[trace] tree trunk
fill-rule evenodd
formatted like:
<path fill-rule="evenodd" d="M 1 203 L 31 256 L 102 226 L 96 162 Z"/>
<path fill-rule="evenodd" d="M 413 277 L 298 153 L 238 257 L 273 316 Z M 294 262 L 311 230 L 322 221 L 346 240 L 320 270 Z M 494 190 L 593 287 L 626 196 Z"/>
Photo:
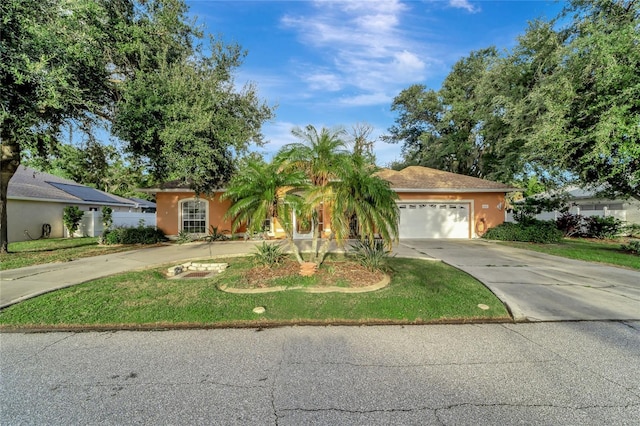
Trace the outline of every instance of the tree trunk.
<path fill-rule="evenodd" d="M 312 233 L 313 231 L 312 240 L 312 249 L 311 247 L 312 255 L 312 261 L 319 265 L 318 260 L 318 251 L 319 231 L 319 227 L 316 218 L 312 219 Z"/>
<path fill-rule="evenodd" d="M 319 266 L 323 263 L 325 258 L 328 253 L 330 245 L 333 239 L 334 235 L 333 231 L 328 235 L 327 235 L 320 249 L 320 252 L 316 263 Z"/>
<path fill-rule="evenodd" d="M 8 185 L 10 180 L 17 170 L 20 164 L 20 145 L 11 141 L 0 140 L 1 145 L 0 162 L 0 253 L 8 253 L 8 218 L 7 213 Z"/>
<path fill-rule="evenodd" d="M 299 264 L 301 264 L 304 262 L 301 256 L 298 248 L 294 241 L 293 234 L 289 232 L 285 231 L 286 233 L 287 239 L 290 245 L 291 249 Z"/>

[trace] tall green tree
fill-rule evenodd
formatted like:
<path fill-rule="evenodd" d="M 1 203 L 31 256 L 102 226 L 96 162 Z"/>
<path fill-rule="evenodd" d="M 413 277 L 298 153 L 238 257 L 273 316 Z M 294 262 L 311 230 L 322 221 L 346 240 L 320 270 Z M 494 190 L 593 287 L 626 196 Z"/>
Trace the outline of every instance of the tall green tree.
<path fill-rule="evenodd" d="M 590 1 L 574 0 L 568 5 L 562 16 L 572 19 L 567 26 L 557 30 L 532 26 L 521 40 L 516 52 L 527 48 L 533 38 L 546 43 L 527 52 L 531 61 L 545 65 L 535 78 L 529 91 L 522 96 L 513 99 L 509 118 L 516 134 L 523 138 L 527 154 L 551 170 L 568 171 L 584 184 L 602 185 L 610 191 L 640 198 L 640 91 L 640 3 L 636 1 L 618 0 L 604 0 Z M 551 52 L 547 46 L 556 47 Z M 534 157 L 537 152 L 544 154 Z"/>
<path fill-rule="evenodd" d="M 78 119 L 87 121 L 100 114 L 109 103 L 113 85 L 104 55 L 102 30 L 104 10 L 100 3 L 87 0 L 70 1 L 54 0 L 8 0 L 0 3 L 0 139 L 1 145 L 0 168 L 0 252 L 7 252 L 7 190 L 9 181 L 19 166 L 23 150 L 28 148 L 35 153 L 46 153 L 57 141 L 61 127 L 67 120 Z"/>
<path fill-rule="evenodd" d="M 198 48 L 177 62 L 170 63 L 167 59 L 162 59 L 157 70 L 152 73 L 141 73 L 124 84 L 123 94 L 113 126 L 114 135 L 129 142 L 128 149 L 135 155 L 146 160 L 156 179 L 182 179 L 188 182 L 197 193 L 207 193 L 220 186 L 230 178 L 233 172 L 234 154 L 245 152 L 250 142 L 261 143 L 261 124 L 273 115 L 272 109 L 258 99 L 255 88 L 249 85 L 240 91 L 236 90 L 232 76 L 234 68 L 240 66 L 244 54 L 238 46 L 214 43 L 212 56 L 205 57 Z"/>
<path fill-rule="evenodd" d="M 243 151 L 250 142 L 260 143 L 260 124 L 272 116 L 273 110 L 259 100 L 252 85 L 240 90 L 235 89 L 233 74 L 244 54 L 239 47 L 204 36 L 187 15 L 187 7 L 183 0 L 8 0 L 0 3 L 0 42 L 2 58 L 0 62 L 0 136 L 2 143 L 2 156 L 0 166 L 0 252 L 7 249 L 6 189 L 26 150 L 33 155 L 47 156 L 59 141 L 62 127 L 74 121 L 90 132 L 96 122 L 112 124 L 111 131 L 121 139 L 127 151 L 146 164 L 148 171 L 158 178 L 179 178 L 190 182 L 196 192 L 208 192 L 231 176 L 233 155 Z"/>
<path fill-rule="evenodd" d="M 392 143 L 401 143 L 406 165 L 422 165 L 456 173 L 479 177 L 486 177 L 496 174 L 494 142 L 504 130 L 504 123 L 494 112 L 492 87 L 485 83 L 486 75 L 499 57 L 495 48 L 490 48 L 474 52 L 456 63 L 437 92 L 422 85 L 414 85 L 404 90 L 394 99 L 391 109 L 399 114 L 395 125 L 390 128 L 385 140 Z"/>
<path fill-rule="evenodd" d="M 549 21 L 538 20 L 531 23 L 514 48 L 498 56 L 492 48 L 474 53 L 455 64 L 439 91 L 428 90 L 423 86 L 413 86 L 400 93 L 391 107 L 399 115 L 386 140 L 393 142 L 402 142 L 405 164 L 419 164 L 455 172 L 505 181 L 526 180 L 533 175 L 542 183 L 562 184 L 568 181 L 600 187 L 610 192 L 640 198 L 640 37 L 640 3 L 636 0 L 572 0 L 558 17 Z"/>

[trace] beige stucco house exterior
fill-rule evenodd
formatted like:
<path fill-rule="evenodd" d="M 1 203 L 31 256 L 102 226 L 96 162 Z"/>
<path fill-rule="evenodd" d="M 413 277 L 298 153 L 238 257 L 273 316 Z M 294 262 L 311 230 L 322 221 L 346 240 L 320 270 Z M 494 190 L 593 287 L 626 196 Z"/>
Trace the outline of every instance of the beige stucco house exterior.
<path fill-rule="evenodd" d="M 399 197 L 398 204 L 400 212 L 399 239 L 424 238 L 461 238 L 466 239 L 479 237 L 488 229 L 504 222 L 505 218 L 505 194 L 518 189 L 500 183 L 413 165 L 401 171 L 383 170 L 378 173 L 380 177 L 388 181 Z M 220 230 L 231 230 L 231 224 L 224 216 L 230 204 L 230 200 L 221 200 L 220 196 L 224 193 L 223 189 L 208 197 L 202 195 L 198 197 L 183 184 L 173 182 L 147 191 L 155 194 L 157 207 L 156 217 L 157 225 L 166 235 L 173 236 L 182 231 L 199 234 L 206 234 L 212 225 Z M 311 231 L 297 225 L 294 237 L 302 239 L 311 237 Z M 277 237 L 283 236 L 281 230 L 277 229 L 277 223 L 268 222 L 270 236 Z"/>

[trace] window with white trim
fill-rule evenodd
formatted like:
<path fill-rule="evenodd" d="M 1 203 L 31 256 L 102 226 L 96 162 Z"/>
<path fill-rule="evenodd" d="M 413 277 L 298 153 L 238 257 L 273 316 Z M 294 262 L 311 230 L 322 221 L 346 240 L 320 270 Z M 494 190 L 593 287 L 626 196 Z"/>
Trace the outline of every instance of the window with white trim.
<path fill-rule="evenodd" d="M 180 230 L 187 233 L 207 233 L 207 212 L 208 202 L 201 199 L 190 199 L 180 201 Z"/>

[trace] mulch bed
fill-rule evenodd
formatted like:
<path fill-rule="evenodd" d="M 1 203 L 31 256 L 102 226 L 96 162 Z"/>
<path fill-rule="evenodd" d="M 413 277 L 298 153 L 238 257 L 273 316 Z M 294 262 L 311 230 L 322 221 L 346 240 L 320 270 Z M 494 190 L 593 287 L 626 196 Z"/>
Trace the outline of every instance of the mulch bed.
<path fill-rule="evenodd" d="M 342 261 L 325 261 L 316 272 L 314 276 L 316 280 L 315 287 L 323 287 L 334 286 L 340 283 L 344 287 L 354 288 L 363 287 L 375 284 L 381 281 L 385 275 L 379 271 L 370 271 L 359 264 L 354 262 Z M 299 276 L 300 272 L 300 264 L 295 261 L 288 261 L 275 267 L 259 266 L 253 267 L 244 274 L 244 278 L 251 288 L 265 288 L 277 285 L 273 283 L 274 279 L 293 276 Z M 348 286 L 344 286 L 344 282 L 350 283 Z"/>

